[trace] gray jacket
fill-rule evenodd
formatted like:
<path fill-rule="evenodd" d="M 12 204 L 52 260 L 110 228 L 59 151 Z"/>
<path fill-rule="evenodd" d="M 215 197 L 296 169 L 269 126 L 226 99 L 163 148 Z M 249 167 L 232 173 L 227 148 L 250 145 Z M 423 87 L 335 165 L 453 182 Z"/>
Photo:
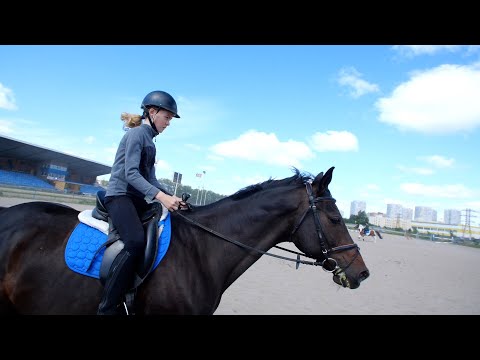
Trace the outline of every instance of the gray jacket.
<path fill-rule="evenodd" d="M 169 194 L 156 179 L 155 170 L 156 147 L 153 142 L 153 138 L 158 135 L 152 127 L 146 124 L 141 125 L 130 129 L 126 132 L 119 144 L 112 168 L 111 175 L 106 193 L 106 196 L 115 196 L 128 194 L 139 197 L 144 198 L 148 201 L 152 201 L 160 190 L 165 193 Z"/>

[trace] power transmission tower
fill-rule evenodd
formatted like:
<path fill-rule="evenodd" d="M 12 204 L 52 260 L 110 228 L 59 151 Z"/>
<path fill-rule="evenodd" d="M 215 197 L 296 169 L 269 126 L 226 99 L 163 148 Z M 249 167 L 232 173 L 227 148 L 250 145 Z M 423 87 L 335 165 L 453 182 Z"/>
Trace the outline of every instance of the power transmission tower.
<path fill-rule="evenodd" d="M 465 215 L 461 214 L 463 215 L 460 216 L 465 217 L 465 222 L 464 224 L 462 237 L 465 238 L 467 238 L 466 237 L 467 232 L 469 236 L 468 239 L 470 240 L 472 239 L 471 222 L 471 218 L 476 216 L 470 214 L 477 211 L 470 209 L 466 209 L 464 210 L 461 211 L 465 211 Z"/>

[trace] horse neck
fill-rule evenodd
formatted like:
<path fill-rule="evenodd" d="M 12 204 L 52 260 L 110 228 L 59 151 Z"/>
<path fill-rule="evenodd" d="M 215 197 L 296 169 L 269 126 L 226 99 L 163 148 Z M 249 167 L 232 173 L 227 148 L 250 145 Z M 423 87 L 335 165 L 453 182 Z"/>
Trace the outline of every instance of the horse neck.
<path fill-rule="evenodd" d="M 195 216 L 195 221 L 215 231 L 226 239 L 214 235 L 203 229 L 196 228 L 197 236 L 191 237 L 201 239 L 196 241 L 198 252 L 203 253 L 203 257 L 208 258 L 213 271 L 223 274 L 223 284 L 224 290 L 229 286 L 264 254 L 243 247 L 227 241 L 233 240 L 261 251 L 266 252 L 279 243 L 288 240 L 293 224 L 293 219 L 297 217 L 292 215 L 291 211 L 273 211 L 259 207 L 253 208 L 246 198 L 237 202 L 226 203 L 213 207 L 198 210 L 198 215 Z M 218 264 L 222 264 L 220 269 Z"/>

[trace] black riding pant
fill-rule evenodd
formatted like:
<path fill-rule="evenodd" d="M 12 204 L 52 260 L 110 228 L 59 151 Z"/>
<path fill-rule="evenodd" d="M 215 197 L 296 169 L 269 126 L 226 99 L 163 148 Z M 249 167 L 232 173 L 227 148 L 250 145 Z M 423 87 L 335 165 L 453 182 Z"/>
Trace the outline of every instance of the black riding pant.
<path fill-rule="evenodd" d="M 145 244 L 144 230 L 140 219 L 142 214 L 149 208 L 149 204 L 142 198 L 133 197 L 124 195 L 126 196 L 111 196 L 105 197 L 105 201 L 104 203 L 113 224 L 117 230 L 121 239 L 125 245 L 124 249 L 128 251 L 135 259 L 136 261 L 144 254 Z"/>

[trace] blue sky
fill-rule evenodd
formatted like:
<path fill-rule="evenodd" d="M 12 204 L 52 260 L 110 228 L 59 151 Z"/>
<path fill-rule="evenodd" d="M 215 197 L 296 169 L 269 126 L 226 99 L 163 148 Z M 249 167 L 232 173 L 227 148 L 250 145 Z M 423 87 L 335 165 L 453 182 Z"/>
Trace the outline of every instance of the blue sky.
<path fill-rule="evenodd" d="M 121 45 L 52 45 L 0 45 L 0 134 L 5 136 L 109 165 L 113 162 L 116 147 L 124 133 L 119 115 L 123 112 L 141 114 L 140 105 L 145 94 L 154 90 L 168 91 L 176 100 L 181 118 L 172 120 L 170 127 L 156 138 L 158 178 L 172 178 L 174 172 L 183 173 L 182 183 L 228 195 L 246 186 L 272 178 L 281 179 L 292 175 L 291 166 L 315 175 L 335 166 L 330 188 L 340 210 L 348 217 L 352 200 L 364 200 L 368 211 L 386 212 L 387 203 L 401 204 L 405 207 L 428 206 L 437 210 L 439 220 L 443 219 L 443 209 L 474 209 L 472 224 L 478 224 L 480 216 L 480 168 L 478 159 L 480 127 L 480 46 L 296 45 Z M 202 179 L 194 176 L 204 171 Z"/>

